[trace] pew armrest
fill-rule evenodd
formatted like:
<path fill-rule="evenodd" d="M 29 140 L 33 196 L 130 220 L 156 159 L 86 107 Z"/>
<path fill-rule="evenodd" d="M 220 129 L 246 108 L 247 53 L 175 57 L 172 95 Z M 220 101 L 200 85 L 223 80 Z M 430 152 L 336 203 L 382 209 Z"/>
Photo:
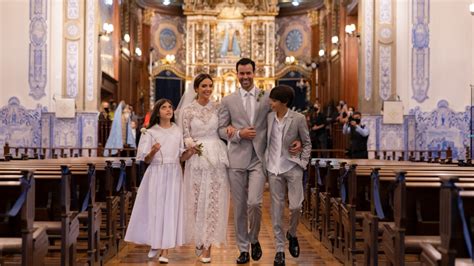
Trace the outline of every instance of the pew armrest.
<path fill-rule="evenodd" d="M 433 244 L 425 243 L 421 243 L 420 245 L 422 249 L 422 255 L 421 253 L 422 262 L 426 263 L 427 265 L 438 264 L 441 260 L 441 253 L 435 248 Z"/>
<path fill-rule="evenodd" d="M 22 243 L 22 238 L 20 237 L 18 238 L 0 238 L 0 252 L 4 254 L 7 253 L 21 253 Z"/>

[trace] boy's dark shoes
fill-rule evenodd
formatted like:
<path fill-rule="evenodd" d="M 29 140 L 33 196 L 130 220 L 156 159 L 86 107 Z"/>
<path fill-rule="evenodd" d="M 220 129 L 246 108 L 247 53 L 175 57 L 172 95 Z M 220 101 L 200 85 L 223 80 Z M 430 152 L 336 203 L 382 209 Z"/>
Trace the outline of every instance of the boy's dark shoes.
<path fill-rule="evenodd" d="M 294 237 L 289 234 L 289 232 L 287 232 L 286 236 L 289 241 L 289 251 L 292 256 L 295 257 L 295 258 L 299 256 L 300 252 L 299 244 L 298 241 L 297 237 Z"/>

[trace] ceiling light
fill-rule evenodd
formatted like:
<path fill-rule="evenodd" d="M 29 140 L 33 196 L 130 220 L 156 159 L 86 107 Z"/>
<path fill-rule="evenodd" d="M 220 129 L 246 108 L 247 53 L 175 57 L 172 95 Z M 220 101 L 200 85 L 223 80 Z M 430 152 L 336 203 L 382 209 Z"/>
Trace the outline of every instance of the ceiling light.
<path fill-rule="evenodd" d="M 171 1 L 169 0 L 163 0 L 163 4 L 166 5 L 170 5 Z"/>
<path fill-rule="evenodd" d="M 296 7 L 297 6 L 299 6 L 300 2 L 299 4 L 299 0 L 293 0 L 292 3 L 292 5 Z"/>

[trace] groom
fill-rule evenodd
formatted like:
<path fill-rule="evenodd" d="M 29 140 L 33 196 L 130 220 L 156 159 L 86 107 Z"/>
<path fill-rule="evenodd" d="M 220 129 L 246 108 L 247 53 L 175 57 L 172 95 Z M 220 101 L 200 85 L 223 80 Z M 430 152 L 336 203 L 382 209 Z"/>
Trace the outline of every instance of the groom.
<path fill-rule="evenodd" d="M 234 211 L 234 220 L 236 231 L 236 240 L 240 255 L 236 260 L 237 264 L 244 264 L 249 262 L 249 243 L 251 247 L 251 255 L 253 260 L 258 261 L 262 255 L 262 250 L 258 239 L 262 214 L 262 202 L 265 177 L 264 155 L 266 147 L 267 121 L 267 115 L 270 111 L 268 92 L 258 89 L 254 84 L 255 62 L 248 58 L 242 58 L 236 63 L 237 76 L 241 87 L 231 94 L 223 98 L 221 104 L 219 112 L 219 133 L 220 137 L 227 140 L 229 144 L 228 150 L 229 166 L 228 172 Z M 296 140 L 289 152 L 298 152 L 301 148 L 301 142 Z M 237 131 L 231 136 L 227 135 L 227 126 L 233 126 Z"/>

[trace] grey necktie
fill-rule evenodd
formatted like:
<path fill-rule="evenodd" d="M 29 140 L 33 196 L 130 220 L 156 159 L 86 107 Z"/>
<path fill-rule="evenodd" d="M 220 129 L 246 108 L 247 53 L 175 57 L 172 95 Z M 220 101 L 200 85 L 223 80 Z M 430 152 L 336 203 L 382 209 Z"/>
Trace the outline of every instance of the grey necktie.
<path fill-rule="evenodd" d="M 253 95 L 249 92 L 248 91 L 245 95 L 246 99 L 245 104 L 245 108 L 249 119 L 251 124 L 252 124 L 252 115 L 251 102 L 251 98 Z"/>

